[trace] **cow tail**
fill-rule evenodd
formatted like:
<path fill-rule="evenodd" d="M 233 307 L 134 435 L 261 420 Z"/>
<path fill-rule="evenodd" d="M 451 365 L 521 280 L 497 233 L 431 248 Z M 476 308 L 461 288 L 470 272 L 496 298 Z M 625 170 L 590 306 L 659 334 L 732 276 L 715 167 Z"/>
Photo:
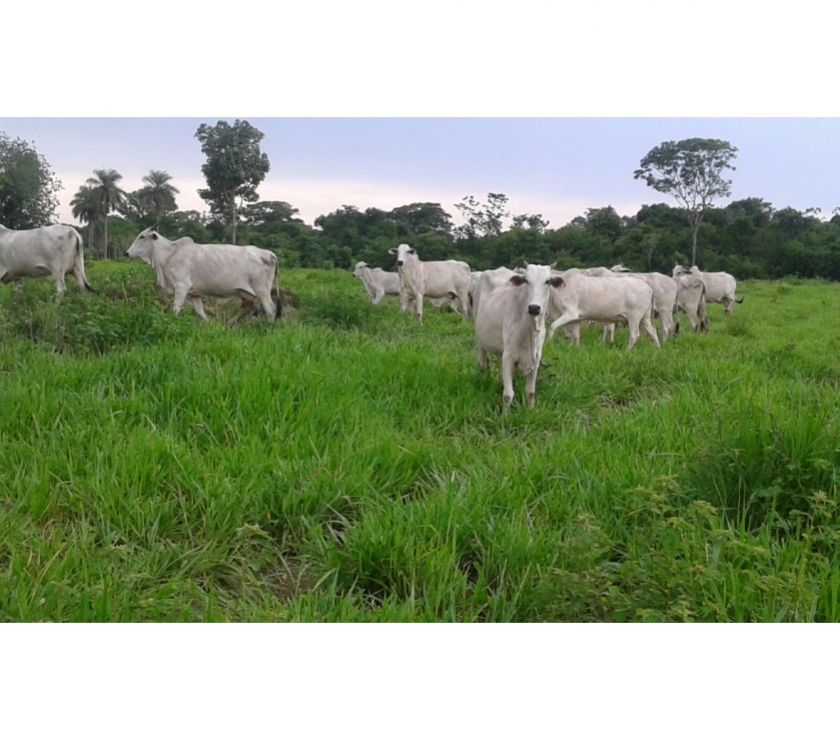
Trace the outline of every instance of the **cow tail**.
<path fill-rule="evenodd" d="M 742 296 L 740 299 L 736 299 L 735 301 L 737 304 L 741 304 L 744 302 L 744 298 Z"/>
<path fill-rule="evenodd" d="M 278 265 L 279 261 L 275 254 L 274 267 L 274 274 L 272 278 L 272 285 L 270 293 L 271 297 L 275 304 L 276 309 L 275 320 L 279 319 L 282 314 L 282 303 L 279 285 L 279 274 Z"/>
<path fill-rule="evenodd" d="M 700 320 L 701 331 L 705 333 L 709 332 L 709 322 L 706 313 L 706 288 L 705 283 L 702 283 L 701 297 L 698 306 L 698 317 Z"/>
<path fill-rule="evenodd" d="M 81 234 L 74 229 L 73 232 L 76 238 L 76 250 L 77 252 L 75 260 L 74 271 L 78 270 L 84 284 L 86 291 L 93 293 L 95 291 L 88 282 L 86 277 L 84 265 L 83 240 Z"/>

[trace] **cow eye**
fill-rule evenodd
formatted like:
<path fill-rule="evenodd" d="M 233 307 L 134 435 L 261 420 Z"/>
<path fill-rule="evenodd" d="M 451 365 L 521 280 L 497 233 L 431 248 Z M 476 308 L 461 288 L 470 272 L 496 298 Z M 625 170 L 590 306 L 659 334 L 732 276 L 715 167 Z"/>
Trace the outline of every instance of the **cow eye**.
<path fill-rule="evenodd" d="M 408 252 L 410 254 L 415 254 L 415 250 L 413 249 L 409 249 Z"/>

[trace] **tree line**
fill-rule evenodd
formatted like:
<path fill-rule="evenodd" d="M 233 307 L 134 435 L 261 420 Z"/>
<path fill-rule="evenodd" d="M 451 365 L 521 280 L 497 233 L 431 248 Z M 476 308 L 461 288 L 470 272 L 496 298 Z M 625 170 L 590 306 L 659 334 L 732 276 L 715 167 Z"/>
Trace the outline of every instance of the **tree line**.
<path fill-rule="evenodd" d="M 149 170 L 140 189 L 129 193 L 120 187 L 122 176 L 114 169 L 95 170 L 70 201 L 73 214 L 87 231 L 87 245 L 96 257 L 108 258 L 121 255 L 140 230 L 152 226 L 171 238 L 189 236 L 200 242 L 248 243 L 275 251 L 283 267 L 350 268 L 359 260 L 387 268 L 394 267 L 388 249 L 401 242 L 411 243 L 424 259 L 464 259 L 476 270 L 531 261 L 552 263 L 561 268 L 623 263 L 633 269 L 670 273 L 674 263 L 697 264 L 706 270 L 725 270 L 741 278 L 817 277 L 840 280 L 840 208 L 827 220 L 815 209 L 777 208 L 757 196 L 714 207 L 713 199 L 729 196 L 731 183 L 722 176 L 732 165 L 737 149 L 727 142 L 702 138 L 663 143 L 646 154 L 634 176 L 661 193 L 671 195 L 677 204 L 644 204 L 634 216 L 619 215 L 612 206 L 595 207 L 556 229 L 540 214 L 511 214 L 508 195 L 489 192 L 483 200 L 469 194 L 453 206 L 462 223 L 456 226 L 449 211 L 439 202 L 411 203 L 388 210 L 345 205 L 306 224 L 289 201 L 260 201 L 256 190 L 271 166 L 258 144 L 264 135 L 247 122 L 204 124 L 195 132 L 207 160 L 202 169 L 208 187 L 198 192 L 210 207 L 207 213 L 177 209 L 178 190 L 166 170 Z M 29 228 L 53 221 L 60 185 L 46 160 L 29 143 L 0 134 L 0 223 L 12 228 Z"/>

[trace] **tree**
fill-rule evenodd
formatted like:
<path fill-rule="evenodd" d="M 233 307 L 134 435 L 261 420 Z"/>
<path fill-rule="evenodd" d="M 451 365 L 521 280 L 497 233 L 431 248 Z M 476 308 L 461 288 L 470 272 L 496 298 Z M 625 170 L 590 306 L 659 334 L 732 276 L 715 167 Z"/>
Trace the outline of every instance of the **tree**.
<path fill-rule="evenodd" d="M 89 228 L 88 237 L 88 246 L 93 249 L 94 229 L 99 217 L 99 210 L 100 206 L 99 201 L 98 194 L 95 188 L 89 185 L 82 185 L 74 196 L 70 203 L 72 210 L 72 215 L 82 223 L 87 223 Z"/>
<path fill-rule="evenodd" d="M 666 141 L 653 149 L 640 161 L 640 168 L 634 172 L 634 179 L 643 179 L 648 186 L 658 191 L 672 195 L 680 206 L 687 210 L 692 232 L 692 264 L 696 264 L 697 246 L 697 233 L 706 211 L 717 197 L 728 197 L 731 193 L 731 181 L 722 177 L 723 170 L 735 168 L 731 163 L 738 150 L 725 140 L 694 138 L 679 141 Z"/>
<path fill-rule="evenodd" d="M 256 229 L 265 229 L 270 230 L 274 227 L 291 223 L 303 223 L 298 216 L 300 210 L 285 201 L 260 201 L 243 207 L 241 214 L 245 223 Z"/>
<path fill-rule="evenodd" d="M 392 209 L 389 214 L 390 218 L 403 226 L 410 235 L 431 231 L 446 235 L 450 235 L 452 228 L 451 217 L 442 207 L 440 203 L 422 202 L 417 202 Z"/>
<path fill-rule="evenodd" d="M 155 217 L 155 229 L 159 231 L 162 216 L 177 210 L 175 195 L 179 194 L 179 190 L 170 184 L 171 176 L 165 171 L 152 170 L 142 179 L 146 186 L 137 193 L 142 204 L 149 213 Z"/>
<path fill-rule="evenodd" d="M 86 185 L 93 189 L 98 207 L 97 218 L 101 219 L 103 226 L 103 253 L 105 257 L 109 257 L 108 232 L 108 216 L 110 212 L 124 206 L 126 193 L 118 187 L 118 182 L 122 179 L 122 175 L 114 169 L 100 169 L 94 171 L 94 176 L 86 181 Z"/>
<path fill-rule="evenodd" d="M 222 120 L 214 126 L 201 124 L 195 134 L 207 159 L 202 168 L 208 187 L 197 192 L 210 206 L 211 212 L 220 216 L 230 229 L 232 243 L 236 244 L 237 211 L 244 202 L 252 203 L 258 200 L 256 189 L 270 169 L 267 155 L 261 152 L 259 143 L 265 135 L 246 121 L 236 120 L 233 126 Z"/>
<path fill-rule="evenodd" d="M 473 239 L 483 236 L 497 236 L 502 233 L 503 219 L 510 217 L 510 212 L 507 207 L 508 197 L 501 193 L 487 193 L 487 204 L 482 204 L 472 195 L 466 196 L 456 206 L 466 223 L 454 230 L 459 238 Z"/>
<path fill-rule="evenodd" d="M 56 193 L 62 189 L 61 183 L 56 177 L 46 159 L 29 144 L 21 139 L 11 139 L 0 131 L 0 223 L 10 228 L 21 229 L 32 228 L 53 222 L 58 204 Z"/>
<path fill-rule="evenodd" d="M 120 214 L 124 217 L 145 228 L 151 224 L 147 222 L 151 213 L 151 207 L 149 202 L 146 197 L 144 189 L 139 189 L 126 194 L 125 201 L 118 209 Z M 158 225 L 157 230 L 160 230 Z"/>

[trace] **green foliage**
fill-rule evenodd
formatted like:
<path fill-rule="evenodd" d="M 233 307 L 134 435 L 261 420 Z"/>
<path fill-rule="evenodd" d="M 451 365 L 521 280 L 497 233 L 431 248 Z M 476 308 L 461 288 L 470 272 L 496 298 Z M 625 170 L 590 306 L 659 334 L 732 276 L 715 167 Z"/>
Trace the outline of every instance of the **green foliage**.
<path fill-rule="evenodd" d="M 58 200 L 55 194 L 63 188 L 44 156 L 38 153 L 33 146 L 18 138 L 12 139 L 0 131 L 0 224 L 13 229 L 24 229 L 33 228 L 54 222 Z"/>

